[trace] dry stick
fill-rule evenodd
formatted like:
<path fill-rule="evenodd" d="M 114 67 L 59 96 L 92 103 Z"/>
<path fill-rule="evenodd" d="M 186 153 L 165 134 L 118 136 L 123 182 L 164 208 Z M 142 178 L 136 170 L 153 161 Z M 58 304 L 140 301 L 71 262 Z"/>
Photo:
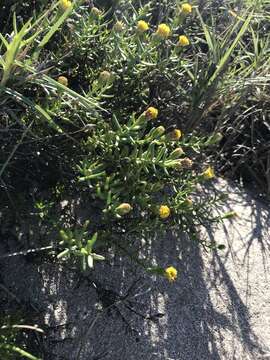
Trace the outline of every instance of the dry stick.
<path fill-rule="evenodd" d="M 33 249 L 31 249 L 23 251 L 16 252 L 8 254 L 7 254 L 0 256 L 0 259 L 2 259 L 17 256 L 23 255 L 25 256 L 29 254 L 30 253 L 34 253 L 38 252 L 43 251 L 54 249 L 56 249 L 57 248 L 51 245 L 49 246 Z"/>
<path fill-rule="evenodd" d="M 42 333 L 44 333 L 44 331 L 40 328 L 38 328 L 38 327 L 34 325 L 35 326 L 27 325 L 15 325 L 9 326 L 5 325 L 0 328 L 1 330 L 4 329 L 16 329 L 31 330 Z"/>

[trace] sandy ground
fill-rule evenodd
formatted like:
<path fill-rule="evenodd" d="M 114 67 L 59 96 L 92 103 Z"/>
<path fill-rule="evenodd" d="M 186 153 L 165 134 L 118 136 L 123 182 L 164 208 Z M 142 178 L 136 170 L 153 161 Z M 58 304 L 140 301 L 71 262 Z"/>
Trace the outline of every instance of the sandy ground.
<path fill-rule="evenodd" d="M 226 220 L 219 228 L 208 233 L 208 237 L 214 237 L 218 243 L 226 244 L 226 250 L 206 252 L 201 247 L 178 234 L 167 233 L 163 239 L 154 239 L 148 255 L 162 266 L 171 264 L 178 268 L 180 273 L 177 281 L 171 285 L 164 279 L 151 279 L 125 260 L 125 268 L 121 258 L 112 258 L 96 267 L 95 272 L 86 278 L 81 278 L 74 271 L 49 262 L 39 265 L 34 264 L 21 258 L 7 261 L 1 264 L 2 281 L 22 303 L 30 302 L 32 307 L 44 322 L 45 337 L 39 339 L 44 360 L 142 360 L 147 360 L 270 359 L 270 304 L 269 263 L 270 240 L 269 233 L 270 213 L 266 206 L 257 201 L 250 195 L 234 186 L 229 186 L 224 180 L 218 183 L 219 190 L 229 192 L 229 201 L 224 210 L 233 209 L 240 215 L 234 221 Z M 24 276 L 18 285 L 17 279 L 23 272 Z M 9 302 L 8 295 L 0 292 Z"/>

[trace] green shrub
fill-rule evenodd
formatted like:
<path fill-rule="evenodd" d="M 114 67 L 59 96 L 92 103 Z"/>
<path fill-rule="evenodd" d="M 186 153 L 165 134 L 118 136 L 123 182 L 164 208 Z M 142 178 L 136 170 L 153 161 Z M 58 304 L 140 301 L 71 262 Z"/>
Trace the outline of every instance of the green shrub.
<path fill-rule="evenodd" d="M 222 48 L 216 55 L 220 72 L 209 75 L 205 68 L 201 75 L 208 80 L 197 83 L 202 55 L 199 50 L 202 40 L 187 26 L 189 17 L 198 18 L 210 47 L 211 43 L 210 35 L 204 22 L 197 10 L 175 3 L 156 25 L 154 20 L 156 15 L 155 3 L 151 1 L 142 6 L 135 6 L 130 2 L 118 2 L 118 9 L 123 9 L 119 19 L 117 9 L 109 15 L 96 8 L 91 9 L 82 2 L 61 1 L 50 6 L 43 14 L 19 28 L 15 16 L 13 20 L 14 36 L 8 41 L 2 34 L 1 83 L 1 95 L 8 137 L 3 141 L 1 158 L 2 166 L 0 172 L 9 201 L 19 204 L 21 194 L 34 198 L 34 212 L 30 211 L 38 223 L 47 226 L 47 238 L 53 237 L 55 232 L 60 230 L 59 258 L 74 256 L 79 258 L 85 270 L 87 263 L 92 268 L 94 260 L 103 260 L 107 248 L 112 246 L 121 251 L 133 243 L 134 239 L 150 238 L 157 232 L 170 228 L 175 228 L 188 233 L 206 246 L 215 247 L 215 242 L 208 243 L 197 237 L 197 227 L 221 220 L 210 213 L 218 199 L 215 193 L 207 196 L 198 190 L 201 183 L 215 176 L 204 154 L 206 147 L 220 141 L 218 132 L 204 137 L 184 132 L 177 127 L 179 113 L 187 112 L 191 100 L 194 111 L 192 117 L 197 121 L 195 112 L 205 103 L 205 93 L 210 98 L 215 93 L 222 68 L 248 26 L 250 17 L 242 25 L 238 21 L 230 35 L 240 27 L 240 31 L 228 52 Z M 70 204 L 59 212 L 63 200 L 79 195 L 82 205 L 89 204 L 87 215 L 78 221 L 72 219 Z M 152 268 L 146 259 L 138 259 L 135 251 L 132 257 L 150 271 L 155 271 L 166 276 L 163 269 Z M 191 122 L 182 125 L 188 129 Z"/>

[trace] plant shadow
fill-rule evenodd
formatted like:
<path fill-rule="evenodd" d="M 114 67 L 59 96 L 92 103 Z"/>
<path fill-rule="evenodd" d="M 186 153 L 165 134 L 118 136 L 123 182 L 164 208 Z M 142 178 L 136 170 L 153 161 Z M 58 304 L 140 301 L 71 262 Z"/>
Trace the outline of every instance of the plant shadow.
<path fill-rule="evenodd" d="M 104 359 L 109 360 L 158 359 L 162 360 L 233 359 L 259 359 L 270 353 L 266 345 L 269 340 L 269 332 L 264 324 L 269 320 L 270 312 L 268 298 L 270 289 L 267 279 L 267 271 L 269 267 L 269 210 L 251 196 L 221 183 L 217 188 L 230 194 L 227 207 L 218 211 L 236 210 L 240 216 L 233 220 L 226 220 L 219 229 L 207 229 L 206 234 L 209 239 L 226 244 L 226 250 L 206 253 L 200 245 L 180 232 L 168 232 L 162 238 L 157 236 L 145 244 L 140 255 L 163 267 L 174 266 L 179 270 L 177 282 L 169 283 L 163 278 L 150 277 L 132 263 L 128 258 L 112 252 L 103 263 L 97 263 L 95 271 L 82 275 L 73 266 L 65 266 L 50 262 L 30 262 L 22 258 L 12 258 L 1 263 L 2 282 L 19 300 L 33 305 L 33 318 L 45 331 L 45 335 L 35 339 L 35 349 L 46 360 L 93 360 Z M 25 276 L 21 282 L 21 273 Z"/>

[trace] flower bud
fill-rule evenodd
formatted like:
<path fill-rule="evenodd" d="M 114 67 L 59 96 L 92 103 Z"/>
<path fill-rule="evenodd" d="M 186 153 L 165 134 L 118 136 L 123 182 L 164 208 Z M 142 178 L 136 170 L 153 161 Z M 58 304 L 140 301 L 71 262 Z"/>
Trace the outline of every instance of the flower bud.
<path fill-rule="evenodd" d="M 120 33 L 125 29 L 125 26 L 123 22 L 119 21 L 118 21 L 114 24 L 113 28 L 115 32 Z"/>
<path fill-rule="evenodd" d="M 151 134 L 151 138 L 154 139 L 158 138 L 164 134 L 165 130 L 166 129 L 162 126 L 160 126 L 154 129 L 153 130 Z"/>
<path fill-rule="evenodd" d="M 231 211 L 226 213 L 222 216 L 222 219 L 227 219 L 234 218 L 239 216 L 237 212 L 235 211 Z"/>
<path fill-rule="evenodd" d="M 174 129 L 174 130 L 167 134 L 167 138 L 172 141 L 177 141 L 181 138 L 182 134 L 181 130 L 177 129 Z"/>
<path fill-rule="evenodd" d="M 119 205 L 115 210 L 115 212 L 119 215 L 125 215 L 129 213 L 132 209 L 131 205 L 128 203 L 123 203 Z"/>
<path fill-rule="evenodd" d="M 179 147 L 174 150 L 173 151 L 170 155 L 170 159 L 179 159 L 184 153 L 183 149 L 180 147 Z"/>
<path fill-rule="evenodd" d="M 184 206 L 185 205 L 189 207 L 192 207 L 193 203 L 192 199 L 190 198 L 192 197 L 187 197 L 184 202 Z"/>
<path fill-rule="evenodd" d="M 223 136 L 220 132 L 214 134 L 207 140 L 206 144 L 209 145 L 213 145 L 218 143 L 222 140 Z"/>
<path fill-rule="evenodd" d="M 58 82 L 59 83 L 67 87 L 68 85 L 68 79 L 64 76 L 59 76 L 57 80 Z"/>
<path fill-rule="evenodd" d="M 105 70 L 101 72 L 99 76 L 99 80 L 102 82 L 109 82 L 111 80 L 112 76 L 112 74 L 108 71 Z"/>
<path fill-rule="evenodd" d="M 95 17 L 99 17 L 102 13 L 102 11 L 96 7 L 93 7 L 91 10 L 91 15 L 92 13 Z"/>
<path fill-rule="evenodd" d="M 193 164 L 193 162 L 190 158 L 186 157 L 186 158 L 179 160 L 180 164 L 182 168 L 187 169 L 191 168 Z"/>

